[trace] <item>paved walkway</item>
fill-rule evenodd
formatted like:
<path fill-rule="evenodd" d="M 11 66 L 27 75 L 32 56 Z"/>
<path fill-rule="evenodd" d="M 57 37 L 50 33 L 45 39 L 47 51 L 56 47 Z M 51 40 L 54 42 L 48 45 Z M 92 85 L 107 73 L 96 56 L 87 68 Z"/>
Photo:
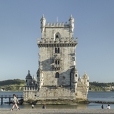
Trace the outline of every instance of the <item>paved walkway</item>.
<path fill-rule="evenodd" d="M 107 109 L 22 109 L 17 111 L 15 108 L 13 111 L 11 111 L 8 109 L 0 109 L 0 114 L 114 114 L 114 109 L 109 109 L 111 110 Z"/>

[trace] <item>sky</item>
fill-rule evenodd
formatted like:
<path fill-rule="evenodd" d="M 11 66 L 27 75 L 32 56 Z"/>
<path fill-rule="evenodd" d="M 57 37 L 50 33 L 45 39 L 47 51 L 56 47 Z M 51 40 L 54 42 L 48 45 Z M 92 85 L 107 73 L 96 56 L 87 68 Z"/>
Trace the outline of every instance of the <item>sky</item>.
<path fill-rule="evenodd" d="M 37 44 L 37 39 L 41 39 L 40 20 L 43 14 L 44 14 L 47 22 L 57 22 L 57 17 L 59 22 L 68 22 L 71 13 L 75 20 L 74 38 L 78 37 L 78 44 L 76 48 L 76 67 L 81 78 L 85 72 L 89 75 L 90 82 L 96 81 L 97 82 L 114 82 L 114 0 L 0 0 L 0 81 L 4 80 L 13 79 L 21 79 L 25 80 L 27 74 L 29 69 L 32 76 L 36 76 L 36 74 L 38 67 L 38 56 L 39 50 Z"/>

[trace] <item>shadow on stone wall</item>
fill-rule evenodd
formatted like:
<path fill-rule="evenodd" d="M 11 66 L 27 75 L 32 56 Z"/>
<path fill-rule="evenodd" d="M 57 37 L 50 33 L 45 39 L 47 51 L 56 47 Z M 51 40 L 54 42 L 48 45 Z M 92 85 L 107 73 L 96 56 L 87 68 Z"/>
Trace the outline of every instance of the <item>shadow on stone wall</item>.
<path fill-rule="evenodd" d="M 61 73 L 61 72 L 63 69 L 62 67 L 60 70 L 56 70 L 54 67 L 54 63 L 55 65 L 54 60 L 56 57 L 57 56 L 50 58 L 51 59 L 46 59 L 46 60 L 41 62 L 40 64 L 42 67 L 42 71 L 48 71 L 55 72 L 55 76 L 54 74 L 55 79 L 57 79 L 56 76 L 56 72 L 60 73 L 59 74 L 59 77 L 57 81 L 57 86 L 60 87 L 66 87 L 66 88 L 71 86 L 71 84 L 70 79 L 71 81 L 70 77 L 71 79 L 70 74 L 73 67 L 74 69 L 74 66 L 71 66 L 70 69 L 67 70 Z M 61 61 L 60 66 L 63 66 Z M 74 54 L 73 52 L 72 57 Z M 51 76 L 51 73 L 50 74 Z M 53 73 L 52 74 L 53 76 Z"/>

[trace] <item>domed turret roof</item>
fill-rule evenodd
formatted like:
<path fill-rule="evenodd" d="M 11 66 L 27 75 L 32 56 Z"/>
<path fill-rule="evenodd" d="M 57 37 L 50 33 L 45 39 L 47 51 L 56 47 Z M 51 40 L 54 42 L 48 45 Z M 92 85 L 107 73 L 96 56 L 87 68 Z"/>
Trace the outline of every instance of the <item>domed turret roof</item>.
<path fill-rule="evenodd" d="M 74 20 L 73 16 L 71 15 L 69 19 L 69 21 L 72 20 Z"/>
<path fill-rule="evenodd" d="M 44 14 L 43 13 L 41 20 L 41 21 L 44 20 L 45 20 Z"/>
<path fill-rule="evenodd" d="M 28 75 L 27 73 L 26 79 L 32 79 L 32 77 L 30 73 L 30 70 L 28 70 Z"/>

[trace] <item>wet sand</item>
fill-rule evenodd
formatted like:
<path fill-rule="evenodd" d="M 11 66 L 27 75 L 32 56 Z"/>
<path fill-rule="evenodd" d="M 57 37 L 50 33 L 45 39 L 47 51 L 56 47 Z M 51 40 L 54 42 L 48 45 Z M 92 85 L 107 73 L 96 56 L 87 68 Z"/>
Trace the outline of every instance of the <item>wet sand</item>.
<path fill-rule="evenodd" d="M 0 114 L 114 114 L 114 109 L 22 109 L 18 110 L 14 109 L 15 110 L 11 111 L 8 109 L 0 109 Z"/>

